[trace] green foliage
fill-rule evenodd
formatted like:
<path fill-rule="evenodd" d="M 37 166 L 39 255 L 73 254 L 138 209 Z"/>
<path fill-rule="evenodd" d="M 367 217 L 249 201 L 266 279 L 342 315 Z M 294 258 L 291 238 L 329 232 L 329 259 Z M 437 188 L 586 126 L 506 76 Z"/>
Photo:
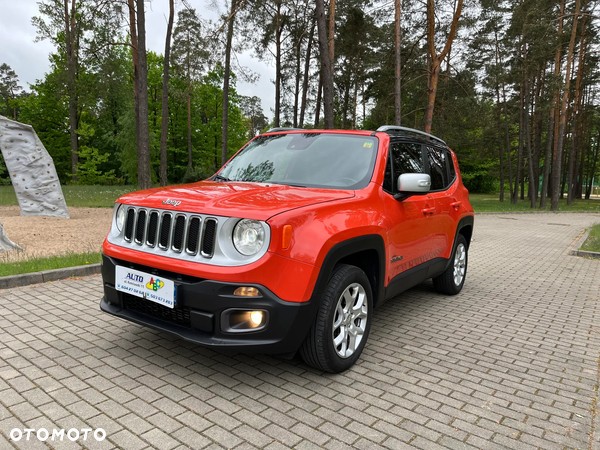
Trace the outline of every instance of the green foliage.
<path fill-rule="evenodd" d="M 182 179 L 181 178 L 181 183 L 192 183 L 200 181 L 205 180 L 210 177 L 218 170 L 213 167 L 208 168 L 200 167 L 196 167 L 190 171 L 186 172 Z"/>
<path fill-rule="evenodd" d="M 99 166 L 106 163 L 111 158 L 109 154 L 100 155 L 98 149 L 86 146 L 80 146 L 79 153 L 79 163 L 77 169 L 77 173 L 78 179 L 77 184 L 88 185 L 93 185 L 97 184 L 102 185 L 124 184 L 124 179 L 116 177 L 114 169 L 107 171 L 99 170 Z"/>
<path fill-rule="evenodd" d="M 497 187 L 497 179 L 490 176 L 490 170 L 496 165 L 495 162 L 491 161 L 480 163 L 470 163 L 467 159 L 460 163 L 460 167 L 462 179 L 465 186 L 470 192 L 477 193 L 492 193 Z"/>

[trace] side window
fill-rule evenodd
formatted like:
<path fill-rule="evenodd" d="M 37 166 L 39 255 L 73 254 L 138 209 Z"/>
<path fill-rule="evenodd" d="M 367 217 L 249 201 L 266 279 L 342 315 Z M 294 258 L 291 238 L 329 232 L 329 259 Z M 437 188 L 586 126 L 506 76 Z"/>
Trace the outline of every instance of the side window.
<path fill-rule="evenodd" d="M 450 178 L 449 182 L 452 183 L 456 176 L 456 172 L 452 156 L 450 152 L 448 151 L 446 151 L 447 155 L 447 157 L 450 173 Z"/>
<path fill-rule="evenodd" d="M 406 173 L 424 173 L 423 157 L 420 144 L 408 143 L 392 143 L 393 175 L 392 177 L 394 192 L 397 192 L 398 187 L 397 182 L 399 175 Z"/>
<path fill-rule="evenodd" d="M 431 190 L 433 191 L 446 189 L 448 187 L 449 183 L 447 167 L 447 159 L 449 155 L 445 151 L 432 147 L 428 147 L 427 149 L 429 172 L 431 179 Z"/>
<path fill-rule="evenodd" d="M 383 185 L 383 189 L 387 192 L 389 193 L 393 193 L 392 169 L 391 163 L 391 159 L 392 159 L 389 154 L 388 154 Z"/>

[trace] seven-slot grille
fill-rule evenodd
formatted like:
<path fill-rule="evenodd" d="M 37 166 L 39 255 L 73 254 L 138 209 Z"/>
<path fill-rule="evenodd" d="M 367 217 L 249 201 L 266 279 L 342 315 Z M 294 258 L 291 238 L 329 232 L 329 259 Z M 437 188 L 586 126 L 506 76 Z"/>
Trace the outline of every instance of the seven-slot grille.
<path fill-rule="evenodd" d="M 217 223 L 216 219 L 165 211 L 149 210 L 141 208 L 128 207 L 124 232 L 125 241 L 148 247 L 156 247 L 165 251 L 170 250 L 179 253 L 184 251 L 190 255 L 195 255 L 199 253 L 206 258 L 211 258 L 214 253 L 216 239 Z"/>

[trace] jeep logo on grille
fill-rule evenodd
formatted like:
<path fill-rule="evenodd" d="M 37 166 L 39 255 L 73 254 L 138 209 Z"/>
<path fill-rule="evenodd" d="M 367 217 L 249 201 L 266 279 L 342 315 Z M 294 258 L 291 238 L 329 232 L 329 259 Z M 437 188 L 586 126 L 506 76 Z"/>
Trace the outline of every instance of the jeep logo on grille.
<path fill-rule="evenodd" d="M 168 200 L 163 200 L 162 203 L 164 205 L 171 205 L 175 207 L 176 207 L 181 204 L 181 201 L 172 200 L 170 199 L 166 199 Z"/>

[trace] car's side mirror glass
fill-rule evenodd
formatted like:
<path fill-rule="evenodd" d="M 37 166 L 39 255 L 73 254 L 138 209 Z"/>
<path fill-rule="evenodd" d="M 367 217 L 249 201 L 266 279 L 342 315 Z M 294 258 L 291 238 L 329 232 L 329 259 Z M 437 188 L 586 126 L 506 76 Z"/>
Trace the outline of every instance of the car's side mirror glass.
<path fill-rule="evenodd" d="M 399 200 L 402 200 L 413 195 L 422 195 L 427 193 L 430 191 L 431 181 L 430 175 L 422 173 L 406 173 L 400 175 L 398 178 L 398 192 L 394 197 Z"/>

